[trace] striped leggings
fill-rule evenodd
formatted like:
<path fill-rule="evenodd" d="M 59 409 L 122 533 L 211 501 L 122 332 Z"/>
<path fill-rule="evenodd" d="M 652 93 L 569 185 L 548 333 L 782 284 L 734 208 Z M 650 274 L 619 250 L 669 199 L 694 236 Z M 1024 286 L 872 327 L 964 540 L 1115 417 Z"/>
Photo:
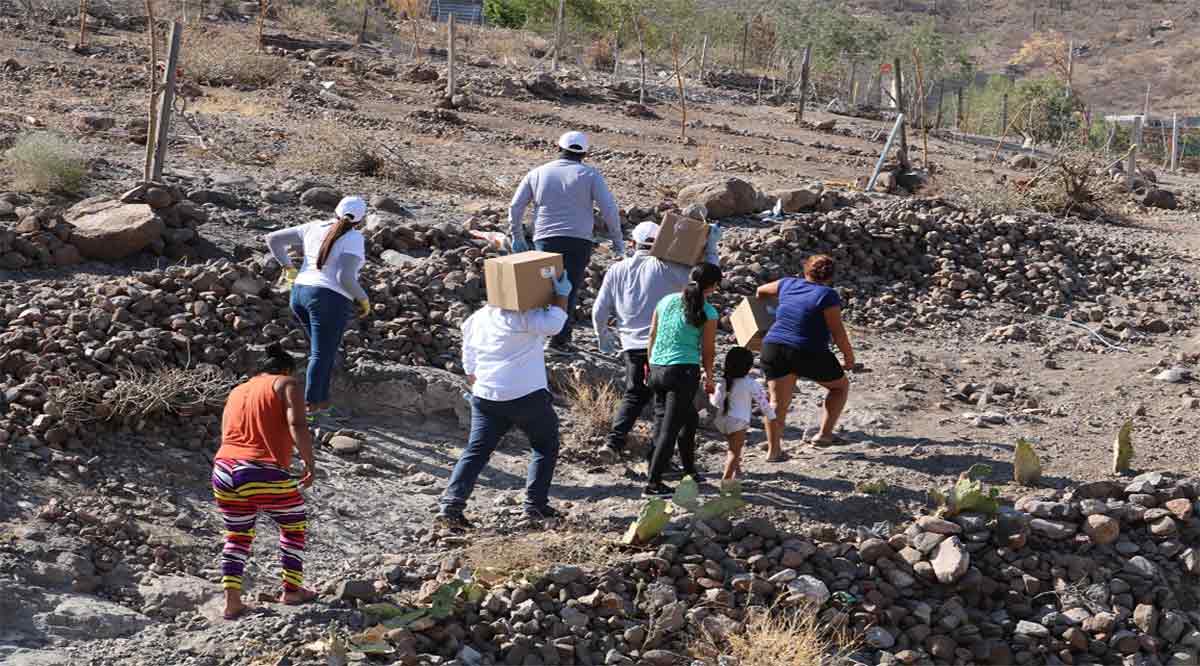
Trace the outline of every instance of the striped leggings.
<path fill-rule="evenodd" d="M 284 469 L 266 462 L 218 459 L 214 463 L 212 478 L 214 496 L 225 525 L 225 539 L 222 557 L 222 584 L 225 589 L 241 590 L 245 564 L 250 554 L 259 512 L 264 512 L 275 522 L 280 531 L 279 543 L 283 586 L 286 591 L 298 590 L 303 584 L 303 559 L 305 544 L 306 518 L 305 504 L 296 480 Z"/>

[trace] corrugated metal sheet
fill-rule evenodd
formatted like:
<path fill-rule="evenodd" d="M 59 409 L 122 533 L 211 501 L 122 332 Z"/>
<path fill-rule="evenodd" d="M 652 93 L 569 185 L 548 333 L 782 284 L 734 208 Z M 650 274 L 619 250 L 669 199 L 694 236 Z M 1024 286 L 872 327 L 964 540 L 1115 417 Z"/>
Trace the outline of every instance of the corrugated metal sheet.
<path fill-rule="evenodd" d="M 455 15 L 458 22 L 467 22 L 480 25 L 484 24 L 483 5 L 482 0 L 430 0 L 430 16 L 439 22 L 446 22 L 451 14 Z"/>

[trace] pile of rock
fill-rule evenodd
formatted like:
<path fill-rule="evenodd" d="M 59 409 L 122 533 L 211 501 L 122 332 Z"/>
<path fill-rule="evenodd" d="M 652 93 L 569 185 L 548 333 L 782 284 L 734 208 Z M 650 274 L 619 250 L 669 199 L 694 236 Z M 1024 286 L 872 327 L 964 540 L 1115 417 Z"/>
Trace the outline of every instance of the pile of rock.
<path fill-rule="evenodd" d="M 426 663 L 429 654 L 474 663 L 613 664 L 677 664 L 696 635 L 709 635 L 719 647 L 727 636 L 744 629 L 754 609 L 785 609 L 811 603 L 824 625 L 846 628 L 862 638 L 861 664 L 972 663 L 983 664 L 1092 663 L 1195 664 L 1200 646 L 1200 619 L 1192 593 L 1200 573 L 1200 520 L 1196 516 L 1200 480 L 1177 481 L 1153 472 L 1125 484 L 1108 481 L 1088 483 L 1069 491 L 1027 497 L 993 515 L 964 513 L 948 519 L 922 515 L 903 531 L 844 542 L 781 532 L 768 520 L 679 520 L 661 536 L 656 548 L 595 572 L 558 564 L 537 577 L 501 583 L 448 619 L 426 618 L 386 633 L 401 663 Z M 388 600 L 382 574 L 379 582 L 357 581 L 369 601 Z M 440 579 L 471 576 L 453 558 L 441 567 Z M 437 581 L 425 581 L 424 597 L 437 590 Z"/>
<path fill-rule="evenodd" d="M 1128 297 L 1135 301 L 1188 301 L 1176 289 L 1193 289 L 1192 281 L 1180 272 L 1151 266 L 1150 257 L 1125 239 L 1073 232 L 1051 217 L 1038 215 L 994 215 L 962 209 L 939 199 L 880 200 L 869 205 L 788 217 L 771 233 L 726 233 L 722 258 L 727 269 L 724 293 L 749 295 L 763 281 L 800 273 L 804 259 L 817 252 L 831 255 L 838 263 L 838 284 L 847 314 L 858 321 L 894 328 L 937 325 L 991 305 L 1013 306 L 1021 312 L 1064 316 L 1072 306 L 1087 310 L 1087 318 L 1122 319 L 1122 328 L 1177 329 L 1192 321 L 1187 305 L 1145 318 L 1114 310 L 1117 298 Z"/>

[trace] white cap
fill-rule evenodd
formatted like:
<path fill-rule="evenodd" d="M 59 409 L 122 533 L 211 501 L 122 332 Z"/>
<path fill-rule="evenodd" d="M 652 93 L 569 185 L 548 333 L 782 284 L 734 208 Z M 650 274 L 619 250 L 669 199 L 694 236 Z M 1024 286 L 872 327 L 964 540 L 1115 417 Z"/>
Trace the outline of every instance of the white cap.
<path fill-rule="evenodd" d="M 352 196 L 342 198 L 338 204 L 335 211 L 338 218 L 349 216 L 356 222 L 360 222 L 365 218 L 367 207 L 367 203 L 360 197 Z"/>
<path fill-rule="evenodd" d="M 558 141 L 558 147 L 564 150 L 576 153 L 584 154 L 588 152 L 589 146 L 588 138 L 584 133 L 576 131 L 571 131 L 561 135 Z"/>
<path fill-rule="evenodd" d="M 658 224 L 650 221 L 644 221 L 636 226 L 632 232 L 632 236 L 636 243 L 640 245 L 649 245 L 653 243 L 657 237 L 660 227 Z"/>

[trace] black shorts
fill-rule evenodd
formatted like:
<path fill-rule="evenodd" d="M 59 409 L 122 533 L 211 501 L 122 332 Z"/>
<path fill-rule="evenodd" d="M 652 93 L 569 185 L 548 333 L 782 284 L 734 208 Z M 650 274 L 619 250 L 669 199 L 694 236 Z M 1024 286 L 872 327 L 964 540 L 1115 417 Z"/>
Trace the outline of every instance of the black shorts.
<path fill-rule="evenodd" d="M 816 351 L 802 350 L 786 345 L 770 343 L 765 343 L 761 350 L 760 364 L 768 380 L 778 379 L 791 374 L 817 382 L 830 382 L 838 380 L 846 376 L 841 363 L 830 350 Z"/>

